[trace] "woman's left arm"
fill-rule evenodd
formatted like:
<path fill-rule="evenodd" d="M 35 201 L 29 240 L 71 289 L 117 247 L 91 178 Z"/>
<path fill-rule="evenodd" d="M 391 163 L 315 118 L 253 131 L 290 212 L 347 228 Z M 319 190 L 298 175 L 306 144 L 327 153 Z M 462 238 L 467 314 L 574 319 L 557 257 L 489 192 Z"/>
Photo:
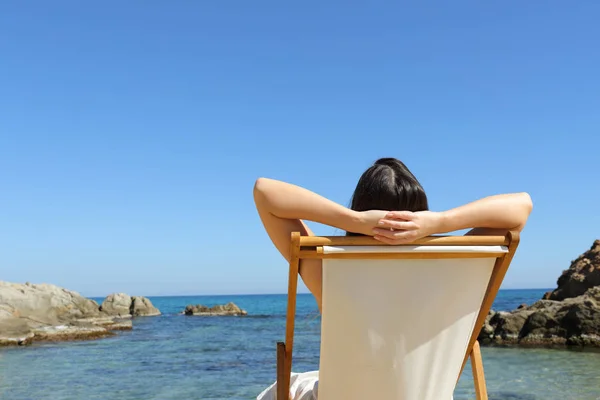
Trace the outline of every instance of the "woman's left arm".
<path fill-rule="evenodd" d="M 420 212 L 396 211 L 388 213 L 385 218 L 380 221 L 375 233 L 375 238 L 388 244 L 399 244 L 411 242 L 419 238 L 439 233 L 445 233 L 470 228 L 486 232 L 494 230 L 513 230 L 522 231 L 533 208 L 531 197 L 526 193 L 514 193 L 490 196 L 443 212 L 424 211 Z M 412 228 L 405 229 L 407 221 L 413 222 Z"/>

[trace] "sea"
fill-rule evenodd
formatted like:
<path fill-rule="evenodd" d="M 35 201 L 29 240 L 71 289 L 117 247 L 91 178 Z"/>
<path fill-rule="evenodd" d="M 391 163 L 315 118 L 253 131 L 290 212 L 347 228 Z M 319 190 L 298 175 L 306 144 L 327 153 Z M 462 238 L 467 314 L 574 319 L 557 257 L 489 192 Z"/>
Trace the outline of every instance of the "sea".
<path fill-rule="evenodd" d="M 170 400 L 255 399 L 260 392 L 275 381 L 276 342 L 284 338 L 286 295 L 149 297 L 163 315 L 156 317 L 140 317 L 133 320 L 134 329 L 100 340 L 53 343 L 36 343 L 28 347 L 0 348 L 0 400 Z M 600 400 L 600 353 L 564 350 L 500 348 L 482 348 L 489 400 Z M 319 352 L 320 319 L 313 297 L 302 293 L 298 297 L 294 360 L 294 372 L 318 370 Z M 215 305 L 231 301 L 248 311 L 248 317 L 187 317 L 180 314 L 187 304 Z M 545 290 L 501 290 L 494 305 L 495 310 L 511 310 L 523 303 L 530 304 L 541 298 Z M 476 399 L 469 364 L 460 379 L 454 394 L 454 400 Z"/>

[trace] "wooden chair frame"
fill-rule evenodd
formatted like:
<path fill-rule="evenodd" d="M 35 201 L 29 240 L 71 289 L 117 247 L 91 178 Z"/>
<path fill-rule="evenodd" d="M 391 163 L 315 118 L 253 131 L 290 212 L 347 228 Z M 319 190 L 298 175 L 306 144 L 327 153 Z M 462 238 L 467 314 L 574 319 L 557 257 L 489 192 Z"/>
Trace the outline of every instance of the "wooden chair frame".
<path fill-rule="evenodd" d="M 301 236 L 299 232 L 293 232 L 291 237 L 285 341 L 277 343 L 277 398 L 289 400 L 289 391 L 291 378 L 297 290 L 300 259 L 423 259 L 446 258 L 471 258 L 492 257 L 497 258 L 486 291 L 463 361 L 457 383 L 470 356 L 477 400 L 488 400 L 480 348 L 477 338 L 496 297 L 519 243 L 519 232 L 510 230 L 505 236 L 429 236 L 401 246 L 416 245 L 424 246 L 431 245 L 458 246 L 507 246 L 508 252 L 488 253 L 441 252 L 403 253 L 342 253 L 324 254 L 322 246 L 389 246 L 368 236 L 331 236 L 325 237 Z"/>

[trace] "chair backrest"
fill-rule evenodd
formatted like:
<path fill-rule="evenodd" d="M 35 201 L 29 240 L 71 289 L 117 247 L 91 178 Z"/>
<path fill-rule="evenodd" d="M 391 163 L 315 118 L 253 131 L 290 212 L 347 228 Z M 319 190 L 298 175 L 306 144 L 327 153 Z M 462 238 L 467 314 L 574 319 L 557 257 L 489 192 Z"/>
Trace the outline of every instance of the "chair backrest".
<path fill-rule="evenodd" d="M 493 270 L 496 258 L 389 259 L 323 259 L 323 283 L 321 349 L 319 380 L 319 398 L 323 400 L 336 399 L 359 399 L 450 400 L 460 372 L 462 364 Z M 448 246 L 411 247 L 385 248 L 361 247 L 325 247 L 324 254 L 340 253 L 361 255 L 365 253 L 384 250 L 408 254 L 426 251 L 430 255 L 449 251 Z M 502 246 L 462 246 L 464 253 L 507 253 L 507 248 Z"/>
<path fill-rule="evenodd" d="M 318 392 L 320 400 L 356 400 L 360 399 L 397 400 L 450 400 L 456 384 L 500 286 L 518 243 L 518 234 L 509 233 L 505 236 L 484 237 L 466 236 L 424 238 L 410 245 L 384 246 L 370 238 L 351 237 L 311 238 L 296 238 L 298 258 L 323 258 L 321 349 Z"/>

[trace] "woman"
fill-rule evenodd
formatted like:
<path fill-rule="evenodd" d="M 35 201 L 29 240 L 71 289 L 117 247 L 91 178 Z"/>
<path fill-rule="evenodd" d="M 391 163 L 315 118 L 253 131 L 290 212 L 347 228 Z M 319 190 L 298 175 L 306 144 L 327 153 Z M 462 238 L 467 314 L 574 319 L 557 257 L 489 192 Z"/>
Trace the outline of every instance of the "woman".
<path fill-rule="evenodd" d="M 508 230 L 522 231 L 532 209 L 532 201 L 527 193 L 495 195 L 443 212 L 429 211 L 427 197 L 420 183 L 402 162 L 393 158 L 381 158 L 362 174 L 352 197 L 351 207 L 347 208 L 303 188 L 291 184 L 260 177 L 254 187 L 254 198 L 259 215 L 269 236 L 282 255 L 289 261 L 289 254 L 291 232 L 298 231 L 303 235 L 314 235 L 302 220 L 307 220 L 332 226 L 346 231 L 348 235 L 369 235 L 382 242 L 389 244 L 407 243 L 429 235 L 471 228 L 468 234 L 502 234 Z M 304 283 L 314 296 L 321 311 L 322 260 L 301 260 L 299 272 Z"/>

